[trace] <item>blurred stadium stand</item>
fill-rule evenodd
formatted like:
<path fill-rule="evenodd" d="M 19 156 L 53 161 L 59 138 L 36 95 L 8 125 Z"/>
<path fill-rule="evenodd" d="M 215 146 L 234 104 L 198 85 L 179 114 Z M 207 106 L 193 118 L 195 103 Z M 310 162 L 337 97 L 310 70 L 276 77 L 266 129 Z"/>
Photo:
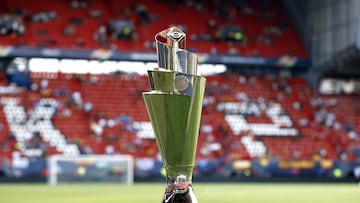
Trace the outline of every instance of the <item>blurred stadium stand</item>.
<path fill-rule="evenodd" d="M 359 47 L 356 43 L 360 38 L 356 12 L 340 18 L 336 22 L 326 24 L 327 20 L 335 19 L 343 9 L 360 8 L 356 1 L 309 1 L 267 0 L 222 1 L 122 0 L 69 0 L 37 1 L 5 0 L 0 7 L 0 106 L 0 176 L 22 177 L 46 175 L 45 157 L 54 154 L 129 154 L 135 157 L 138 163 L 134 174 L 140 177 L 160 177 L 161 163 L 141 93 L 149 89 L 147 76 L 118 72 L 110 74 L 74 74 L 58 72 L 30 72 L 28 66 L 21 72 L 14 62 L 16 57 L 31 58 L 83 59 L 104 61 L 117 60 L 152 62 L 156 60 L 153 42 L 155 33 L 174 24 L 184 29 L 188 37 L 188 49 L 198 53 L 202 63 L 225 64 L 228 69 L 225 73 L 208 76 L 197 153 L 197 164 L 194 175 L 198 177 L 257 177 L 261 178 L 282 177 L 343 178 L 353 176 L 353 170 L 360 165 L 360 111 L 358 71 Z M 144 160 L 154 162 L 150 168 L 141 164 Z M 324 23 L 324 28 L 315 29 Z M 319 10 L 325 12 L 316 16 Z M 333 173 L 340 169 L 341 173 Z"/>

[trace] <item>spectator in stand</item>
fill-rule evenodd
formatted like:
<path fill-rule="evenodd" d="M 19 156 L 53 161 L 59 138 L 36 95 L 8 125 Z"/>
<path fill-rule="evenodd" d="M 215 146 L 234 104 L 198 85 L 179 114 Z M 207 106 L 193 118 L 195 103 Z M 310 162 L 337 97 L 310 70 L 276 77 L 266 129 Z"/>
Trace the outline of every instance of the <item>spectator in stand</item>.
<path fill-rule="evenodd" d="M 234 56 L 239 55 L 239 52 L 237 48 L 233 47 L 229 47 L 227 53 L 229 55 L 233 55 Z"/>
<path fill-rule="evenodd" d="M 134 25 L 132 21 L 128 19 L 119 19 L 111 21 L 110 20 L 109 27 L 109 32 L 113 39 L 120 40 L 131 40 L 135 39 L 134 35 L 134 29 L 135 29 Z"/>
<path fill-rule="evenodd" d="M 246 93 L 241 91 L 240 90 L 237 94 L 236 92 L 235 98 L 236 96 L 236 99 L 240 101 L 247 102 L 249 101 L 249 99 Z"/>
<path fill-rule="evenodd" d="M 110 155 L 115 154 L 115 149 L 113 145 L 109 144 L 107 146 L 106 144 L 105 150 L 105 154 Z"/>
<path fill-rule="evenodd" d="M 92 134 L 93 132 L 95 136 L 99 138 L 102 136 L 103 131 L 103 127 L 101 125 L 94 121 L 91 121 L 90 126 L 90 130 L 91 128 Z"/>
<path fill-rule="evenodd" d="M 256 42 L 259 43 L 263 43 L 268 46 L 272 45 L 273 43 L 273 41 L 270 36 L 266 35 L 262 33 L 261 33 L 257 35 L 256 38 Z"/>
<path fill-rule="evenodd" d="M 215 40 L 218 41 L 224 41 L 228 43 L 229 44 L 246 44 L 246 36 L 243 29 L 241 27 L 237 26 L 220 26 L 216 32 Z"/>
<path fill-rule="evenodd" d="M 207 26 L 208 32 L 212 33 L 217 32 L 215 31 L 219 28 L 218 27 L 216 20 L 212 18 L 213 19 L 209 19 L 207 22 Z"/>
<path fill-rule="evenodd" d="M 313 113 L 315 113 L 315 119 L 316 123 L 320 124 L 324 124 L 326 117 L 327 113 L 325 109 L 325 107 L 321 107 Z"/>
<path fill-rule="evenodd" d="M 133 12 L 140 17 L 141 21 L 142 24 L 144 25 L 148 25 L 151 21 L 151 19 L 147 9 L 147 6 L 143 4 L 139 4 L 137 5 L 133 5 L 132 8 Z"/>
<path fill-rule="evenodd" d="M 212 48 L 211 46 L 210 53 L 210 54 L 215 55 L 219 54 L 219 53 L 218 49 L 214 46 Z"/>
<path fill-rule="evenodd" d="M 76 37 L 76 41 L 75 44 L 79 47 L 83 47 L 85 44 L 85 42 L 83 38 L 82 37 L 78 37 L 77 39 Z"/>
<path fill-rule="evenodd" d="M 97 9 L 94 9 L 89 12 L 89 16 L 93 18 L 101 18 L 103 15 L 102 11 Z"/>
<path fill-rule="evenodd" d="M 72 112 L 71 108 L 70 108 L 66 106 L 62 109 L 61 114 L 61 116 L 64 118 L 70 118 L 72 114 Z"/>
<path fill-rule="evenodd" d="M 124 113 L 125 114 L 121 114 L 117 119 L 117 121 L 124 124 L 128 124 L 132 122 L 133 122 L 133 120 L 132 116 L 129 115 Z"/>
<path fill-rule="evenodd" d="M 76 9 L 79 8 L 84 8 L 88 7 L 88 1 L 86 0 L 71 0 L 69 3 L 69 7 L 72 8 Z"/>
<path fill-rule="evenodd" d="M 93 148 L 92 150 L 91 146 L 87 145 L 81 145 L 80 148 L 80 153 L 83 154 L 93 154 Z"/>
<path fill-rule="evenodd" d="M 213 132 L 213 126 L 210 124 L 204 121 L 201 125 L 200 130 L 201 133 L 208 134 L 212 134 Z"/>
<path fill-rule="evenodd" d="M 75 33 L 75 26 L 73 24 L 69 24 L 65 26 L 64 31 L 64 35 L 67 36 L 73 36 Z"/>
<path fill-rule="evenodd" d="M 92 103 L 88 101 L 88 103 L 87 101 L 84 105 L 84 111 L 87 115 L 91 114 L 91 113 L 93 110 L 93 104 Z"/>
<path fill-rule="evenodd" d="M 45 23 L 51 20 L 54 20 L 58 18 L 58 16 L 57 12 L 53 11 L 41 11 L 37 13 L 32 16 L 32 21 L 34 22 Z"/>
<path fill-rule="evenodd" d="M 17 143 L 16 137 L 10 132 L 6 137 L 5 142 L 1 144 L 1 146 L 0 150 L 3 151 L 10 151 L 14 149 L 15 149 L 15 147 Z"/>
<path fill-rule="evenodd" d="M 254 100 L 249 100 L 247 103 L 246 114 L 251 115 L 256 115 L 256 116 L 260 115 L 260 109 L 256 101 Z"/>
<path fill-rule="evenodd" d="M 325 124 L 327 127 L 331 127 L 335 125 L 334 124 L 336 120 L 336 116 L 334 112 L 332 111 L 331 111 L 327 113 L 325 120 Z"/>
<path fill-rule="evenodd" d="M 280 37 L 282 37 L 282 31 L 279 27 L 275 26 L 266 26 L 264 29 L 264 34 L 268 36 Z"/>
<path fill-rule="evenodd" d="M 297 62 L 297 58 L 291 54 L 289 53 L 284 54 L 281 58 L 280 56 L 278 63 L 279 66 L 289 68 L 294 66 Z"/>
<path fill-rule="evenodd" d="M 49 83 L 47 79 L 42 79 L 40 83 L 40 88 L 43 89 L 47 89 L 48 87 L 48 85 Z"/>
<path fill-rule="evenodd" d="M 349 131 L 348 134 L 348 138 L 352 140 L 359 140 L 360 137 L 359 136 L 357 132 L 353 130 L 351 131 Z"/>
<path fill-rule="evenodd" d="M 0 16 L 0 35 L 13 35 L 11 34 L 19 35 L 23 35 L 25 32 L 25 27 L 21 18 L 21 17 L 14 16 L 8 15 L 2 15 L 4 16 Z"/>
<path fill-rule="evenodd" d="M 41 137 L 40 132 L 35 132 L 30 134 L 32 134 L 32 137 L 27 140 L 26 139 L 25 147 L 28 149 L 36 149 L 40 150 L 40 152 L 39 156 L 41 157 L 46 155 L 46 152 L 48 148 L 48 145 L 43 141 Z"/>
<path fill-rule="evenodd" d="M 147 50 L 148 49 L 154 50 L 156 47 L 156 42 L 155 41 L 151 41 L 148 40 L 144 41 L 144 46 Z"/>
<path fill-rule="evenodd" d="M 107 30 L 105 25 L 101 25 L 96 31 L 94 34 L 94 40 L 98 42 L 103 45 L 103 46 L 108 45 L 107 34 Z"/>
<path fill-rule="evenodd" d="M 77 91 L 75 91 L 71 96 L 71 98 L 74 103 L 78 109 L 84 108 L 83 107 L 83 103 L 81 93 Z"/>

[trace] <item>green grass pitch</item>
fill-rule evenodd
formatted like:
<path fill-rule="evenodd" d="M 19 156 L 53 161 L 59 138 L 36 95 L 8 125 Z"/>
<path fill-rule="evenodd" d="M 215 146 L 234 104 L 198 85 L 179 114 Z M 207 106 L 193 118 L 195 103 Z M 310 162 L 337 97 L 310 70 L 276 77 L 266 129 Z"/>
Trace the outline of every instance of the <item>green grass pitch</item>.
<path fill-rule="evenodd" d="M 318 184 L 296 183 L 213 183 L 194 183 L 195 193 L 200 203 L 360 203 L 360 188 L 358 184 Z M 135 183 L 133 186 L 109 184 L 70 184 L 53 186 L 49 186 L 45 184 L 0 184 L 0 203 L 160 203 L 162 194 L 164 190 L 165 185 L 160 183 Z"/>

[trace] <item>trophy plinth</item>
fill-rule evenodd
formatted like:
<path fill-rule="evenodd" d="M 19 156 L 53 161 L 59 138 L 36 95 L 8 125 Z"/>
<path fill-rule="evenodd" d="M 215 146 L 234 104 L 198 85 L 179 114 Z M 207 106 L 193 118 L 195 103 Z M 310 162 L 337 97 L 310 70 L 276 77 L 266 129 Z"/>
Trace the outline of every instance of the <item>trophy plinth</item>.
<path fill-rule="evenodd" d="M 186 37 L 185 33 L 176 27 L 172 27 L 164 30 L 155 35 L 159 67 L 153 70 L 148 70 L 151 91 L 143 93 L 144 102 L 153 127 L 158 148 L 160 152 L 166 172 L 167 180 L 167 185 L 162 203 L 196 203 L 198 202 L 192 189 L 192 174 L 195 163 L 196 148 L 198 139 L 203 98 L 205 87 L 205 78 L 197 75 L 197 55 L 185 50 L 185 43 Z"/>

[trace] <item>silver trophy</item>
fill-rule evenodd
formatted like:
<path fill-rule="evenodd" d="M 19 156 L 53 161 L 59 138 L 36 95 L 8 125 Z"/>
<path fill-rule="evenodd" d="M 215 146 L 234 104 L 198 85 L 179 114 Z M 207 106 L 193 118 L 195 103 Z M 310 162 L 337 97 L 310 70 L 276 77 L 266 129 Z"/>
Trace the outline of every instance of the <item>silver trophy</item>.
<path fill-rule="evenodd" d="M 159 68 L 147 71 L 151 87 L 151 91 L 142 93 L 148 114 L 150 118 L 154 131 L 158 148 L 159 149 L 166 172 L 167 185 L 162 203 L 198 203 L 197 199 L 194 194 L 192 187 L 192 174 L 195 163 L 196 148 L 197 144 L 201 117 L 202 104 L 205 88 L 206 78 L 197 75 L 197 66 L 198 58 L 196 54 L 185 50 L 185 44 L 186 36 L 184 32 L 176 27 L 171 27 L 160 32 L 155 36 Z"/>

